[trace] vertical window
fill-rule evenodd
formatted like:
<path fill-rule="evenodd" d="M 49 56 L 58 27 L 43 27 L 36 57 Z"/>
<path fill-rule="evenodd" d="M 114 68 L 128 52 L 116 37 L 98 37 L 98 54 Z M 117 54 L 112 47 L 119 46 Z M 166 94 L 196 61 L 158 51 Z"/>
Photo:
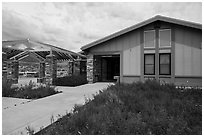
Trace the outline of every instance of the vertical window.
<path fill-rule="evenodd" d="M 171 73 L 171 54 L 169 53 L 161 53 L 159 56 L 159 74 L 162 75 L 170 75 Z"/>
<path fill-rule="evenodd" d="M 144 47 L 147 48 L 154 48 L 155 46 L 155 30 L 150 30 L 148 31 L 144 31 Z"/>
<path fill-rule="evenodd" d="M 169 29 L 165 29 L 163 30 L 159 30 L 159 47 L 170 47 L 171 45 L 171 30 Z"/>
<path fill-rule="evenodd" d="M 147 75 L 154 75 L 155 73 L 155 54 L 145 54 L 144 57 L 144 74 Z"/>

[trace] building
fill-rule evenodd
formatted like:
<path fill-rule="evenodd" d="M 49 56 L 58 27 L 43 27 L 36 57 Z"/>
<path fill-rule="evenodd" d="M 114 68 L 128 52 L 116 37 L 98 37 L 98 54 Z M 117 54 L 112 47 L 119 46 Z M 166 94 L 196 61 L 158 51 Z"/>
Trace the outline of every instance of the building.
<path fill-rule="evenodd" d="M 21 73 L 22 72 L 25 72 L 25 74 L 38 76 L 36 73 L 36 71 L 39 75 L 38 80 L 39 83 L 46 83 L 53 84 L 55 79 L 60 76 L 71 75 L 79 75 L 86 74 L 86 72 L 84 68 L 86 68 L 86 56 L 58 47 L 48 44 L 33 40 L 28 39 L 24 39 L 22 40 L 2 41 L 2 75 L 3 79 L 7 81 L 11 81 L 13 83 L 18 83 L 19 73 L 19 69 Z M 67 65 L 63 68 L 68 68 L 64 71 L 67 71 L 64 75 L 62 71 L 61 71 L 59 76 L 57 72 L 59 69 L 59 67 L 62 62 Z M 22 73 L 19 74 L 22 75 Z"/>
<path fill-rule="evenodd" d="M 114 81 L 115 76 L 119 76 L 121 82 L 128 83 L 143 81 L 146 79 L 154 79 L 162 81 L 160 82 L 173 83 L 177 85 L 198 86 L 202 86 L 202 24 L 195 23 L 187 21 L 175 19 L 158 15 L 154 17 L 135 25 L 103 38 L 86 45 L 81 48 L 87 56 L 87 79 L 90 83 L 100 81 Z"/>

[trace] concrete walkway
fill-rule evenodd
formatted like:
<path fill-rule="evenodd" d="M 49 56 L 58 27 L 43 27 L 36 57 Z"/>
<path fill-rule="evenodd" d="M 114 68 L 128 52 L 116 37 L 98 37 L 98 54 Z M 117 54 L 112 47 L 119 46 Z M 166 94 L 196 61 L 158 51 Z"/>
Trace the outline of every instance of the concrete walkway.
<path fill-rule="evenodd" d="M 51 96 L 36 100 L 30 101 L 21 100 L 15 105 L 11 105 L 11 103 L 8 103 L 8 109 L 7 106 L 5 102 L 4 101 L 10 102 L 8 98 L 4 99 L 2 104 L 4 104 L 3 107 L 7 109 L 2 109 L 2 134 L 27 134 L 26 126 L 31 128 L 36 132 L 40 130 L 40 128 L 48 126 L 52 122 L 56 120 L 61 116 L 64 115 L 72 110 L 74 105 L 77 104 L 83 104 L 85 101 L 85 97 L 88 98 L 92 98 L 94 93 L 95 94 L 100 90 L 107 88 L 107 86 L 111 84 L 109 83 L 96 83 L 94 84 L 88 84 L 76 87 L 56 87 L 59 91 L 63 91 L 63 93 L 61 93 Z M 25 102 L 27 103 L 21 103 L 21 101 Z M 12 97 L 11 100 L 13 100 Z"/>

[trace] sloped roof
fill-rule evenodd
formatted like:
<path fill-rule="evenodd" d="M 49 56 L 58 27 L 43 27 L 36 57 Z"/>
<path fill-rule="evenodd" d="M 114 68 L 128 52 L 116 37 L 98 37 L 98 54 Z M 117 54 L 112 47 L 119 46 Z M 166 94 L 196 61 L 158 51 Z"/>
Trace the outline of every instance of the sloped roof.
<path fill-rule="evenodd" d="M 171 23 L 180 25 L 194 28 L 198 29 L 202 29 L 202 24 L 186 21 L 178 19 L 167 17 L 159 15 L 158 15 L 156 16 L 155 16 L 149 19 L 132 26 L 115 33 L 100 39 L 86 45 L 82 47 L 81 46 L 81 50 L 85 50 L 97 45 L 104 42 L 119 36 L 126 33 L 134 30 L 139 28 L 156 21 L 162 21 Z"/>
<path fill-rule="evenodd" d="M 6 41 L 2 41 L 2 45 L 3 51 L 7 53 L 8 57 L 9 58 L 10 58 L 16 55 L 25 51 L 34 52 L 38 54 L 40 56 L 44 58 L 45 58 L 46 55 L 49 54 L 50 51 L 53 51 L 54 54 L 57 55 L 57 59 L 67 60 L 68 59 L 74 60 L 78 58 L 80 58 L 85 59 L 86 57 L 87 56 L 77 53 L 61 48 L 48 44 L 36 41 L 35 41 L 28 39 L 23 39 L 25 40 L 20 40 Z"/>

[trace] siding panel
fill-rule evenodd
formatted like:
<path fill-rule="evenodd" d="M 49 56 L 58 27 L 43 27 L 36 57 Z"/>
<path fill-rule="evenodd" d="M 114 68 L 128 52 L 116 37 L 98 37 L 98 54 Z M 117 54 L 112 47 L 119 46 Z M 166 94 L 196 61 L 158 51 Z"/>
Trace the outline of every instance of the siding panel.
<path fill-rule="evenodd" d="M 133 48 L 132 48 L 124 51 L 123 54 L 124 55 L 123 58 L 123 75 L 140 75 L 140 47 L 138 46 Z"/>
<path fill-rule="evenodd" d="M 202 42 L 201 35 L 201 31 L 196 30 L 188 28 L 181 27 L 177 27 L 176 29 L 175 27 L 175 75 L 178 76 L 202 76 L 202 59 L 201 40 Z"/>
<path fill-rule="evenodd" d="M 113 39 L 106 42 L 102 43 L 97 46 L 94 47 L 90 49 L 90 52 L 94 53 L 95 52 L 104 52 L 119 51 L 123 51 L 140 45 L 140 35 L 139 30 L 136 30 L 132 32 L 126 34 Z"/>

